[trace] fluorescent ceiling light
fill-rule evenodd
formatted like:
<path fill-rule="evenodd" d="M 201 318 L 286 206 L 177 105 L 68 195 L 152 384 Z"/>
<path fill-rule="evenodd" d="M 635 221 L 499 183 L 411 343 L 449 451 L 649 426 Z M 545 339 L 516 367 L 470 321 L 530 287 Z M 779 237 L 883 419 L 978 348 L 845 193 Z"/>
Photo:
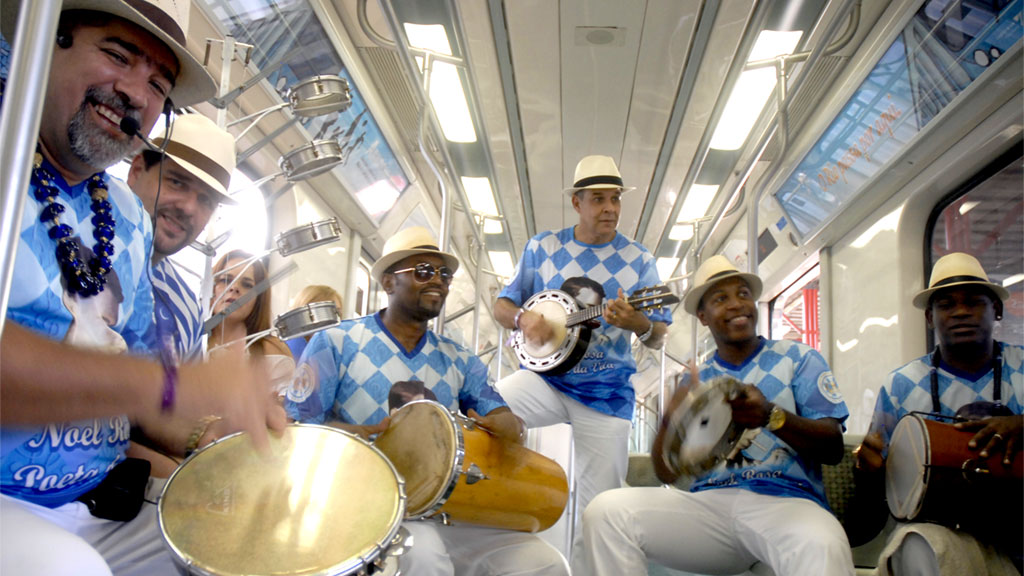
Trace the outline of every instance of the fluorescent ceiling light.
<path fill-rule="evenodd" d="M 967 213 L 981 203 L 978 201 L 967 201 L 962 204 L 959 209 L 959 214 L 963 215 Z"/>
<path fill-rule="evenodd" d="M 775 88 L 776 80 L 776 70 L 772 67 L 765 67 L 743 72 L 734 86 L 717 125 L 710 144 L 711 148 L 722 150 L 737 150 L 743 145 L 749 133 Z M 781 31 L 762 30 L 748 58 L 747 62 L 763 60 L 786 54 L 791 54 L 797 45 L 803 33 L 802 31 Z"/>
<path fill-rule="evenodd" d="M 1002 281 L 1002 285 L 1004 288 L 1020 282 L 1024 280 L 1024 274 L 1017 274 L 1009 277 Z"/>
<path fill-rule="evenodd" d="M 695 184 L 691 186 L 678 215 L 676 223 L 692 222 L 705 216 L 712 203 L 719 188 L 719 185 L 707 185 Z"/>
<path fill-rule="evenodd" d="M 484 223 L 484 234 L 500 234 L 504 231 L 500 220 L 496 220 L 488 218 Z"/>
<path fill-rule="evenodd" d="M 453 142 L 475 142 L 477 138 L 458 69 L 452 64 L 434 60 L 429 85 L 429 96 L 446 139 Z M 404 27 L 410 44 L 414 47 L 446 55 L 452 55 L 445 27 L 441 25 L 421 25 L 405 23 Z M 423 70 L 423 57 L 416 57 L 421 70 Z"/>
<path fill-rule="evenodd" d="M 672 227 L 669 236 L 669 240 L 682 241 L 693 239 L 693 226 L 690 224 L 677 224 Z"/>
<path fill-rule="evenodd" d="M 679 258 L 658 258 L 656 262 L 656 266 L 660 278 L 667 279 L 671 277 L 679 262 Z"/>
<path fill-rule="evenodd" d="M 462 176 L 461 181 L 468 197 L 471 209 L 478 213 L 495 216 L 499 214 L 495 202 L 489 179 L 485 177 L 468 177 Z"/>
<path fill-rule="evenodd" d="M 488 253 L 492 266 L 494 266 L 494 272 L 503 277 L 510 278 L 514 275 L 514 265 L 512 261 L 511 254 L 507 251 L 489 251 Z"/>
<path fill-rule="evenodd" d="M 387 180 L 378 180 L 377 182 L 361 190 L 356 193 L 356 198 L 371 216 L 377 216 L 385 213 L 391 209 L 397 201 L 399 193 L 391 183 Z"/>

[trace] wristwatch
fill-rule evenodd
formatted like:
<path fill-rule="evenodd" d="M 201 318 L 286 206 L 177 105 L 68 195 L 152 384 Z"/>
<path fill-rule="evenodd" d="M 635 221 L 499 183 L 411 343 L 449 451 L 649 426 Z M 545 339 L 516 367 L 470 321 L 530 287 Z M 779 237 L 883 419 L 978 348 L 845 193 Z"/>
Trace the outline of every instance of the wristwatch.
<path fill-rule="evenodd" d="M 769 415 L 769 419 L 767 427 L 768 430 L 773 432 L 778 430 L 785 424 L 786 416 L 786 412 L 777 405 L 773 405 Z"/>

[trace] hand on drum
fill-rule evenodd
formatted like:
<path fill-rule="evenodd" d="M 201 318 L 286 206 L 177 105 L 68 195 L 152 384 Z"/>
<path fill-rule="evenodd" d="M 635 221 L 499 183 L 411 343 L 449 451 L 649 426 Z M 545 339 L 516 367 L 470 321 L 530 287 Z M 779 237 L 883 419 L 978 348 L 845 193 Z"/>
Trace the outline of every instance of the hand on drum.
<path fill-rule="evenodd" d="M 351 424 L 336 420 L 326 422 L 326 425 L 357 435 L 363 439 L 371 442 L 377 435 L 382 433 L 388 429 L 391 421 L 390 417 L 386 417 L 376 424 L 368 425 L 359 425 Z"/>
<path fill-rule="evenodd" d="M 530 342 L 536 345 L 542 345 L 555 337 L 554 331 L 543 315 L 532 311 L 524 311 L 519 319 L 519 326 L 525 338 Z"/>
<path fill-rule="evenodd" d="M 258 449 L 265 450 L 268 446 L 267 428 L 279 431 L 284 429 L 286 422 L 285 411 L 268 392 L 269 386 L 265 373 L 243 357 L 242 347 L 236 347 L 228 353 L 220 354 L 204 363 L 184 364 L 179 369 L 179 379 L 173 411 L 176 416 L 197 419 L 213 414 L 222 418 L 219 428 L 225 433 L 240 431 L 247 432 Z"/>
<path fill-rule="evenodd" d="M 468 411 L 467 416 L 475 421 L 480 426 L 500 438 L 513 443 L 521 445 L 525 443 L 526 429 L 522 421 L 507 408 L 499 408 L 492 411 L 487 416 L 482 416 L 472 409 Z"/>
<path fill-rule="evenodd" d="M 980 456 L 986 458 L 991 454 L 1003 453 L 1003 464 L 1010 465 L 1016 453 L 1022 449 L 1021 436 L 1024 431 L 1024 416 L 1020 415 L 1013 416 L 999 416 L 973 421 L 956 423 L 955 427 L 962 430 L 977 431 L 974 437 L 969 441 L 968 446 L 971 450 L 981 449 Z"/>
<path fill-rule="evenodd" d="M 732 408 L 732 421 L 741 427 L 750 429 L 765 426 L 769 419 L 769 415 L 772 407 L 763 394 L 756 386 L 749 384 L 744 384 L 739 390 L 729 401 Z"/>
<path fill-rule="evenodd" d="M 853 453 L 855 457 L 855 465 L 858 469 L 873 473 L 881 470 L 885 464 L 882 454 L 884 447 L 884 441 L 880 433 L 876 432 L 871 432 L 865 436 L 860 446 L 855 449 Z"/>

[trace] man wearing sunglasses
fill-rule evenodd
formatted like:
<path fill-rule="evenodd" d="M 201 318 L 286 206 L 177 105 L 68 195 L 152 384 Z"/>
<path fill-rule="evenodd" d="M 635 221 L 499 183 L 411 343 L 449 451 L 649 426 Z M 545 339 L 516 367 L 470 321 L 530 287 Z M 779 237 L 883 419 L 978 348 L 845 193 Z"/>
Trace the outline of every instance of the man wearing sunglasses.
<path fill-rule="evenodd" d="M 292 385 L 285 393 L 285 407 L 290 417 L 303 422 L 326 424 L 369 438 L 386 430 L 389 423 L 389 395 L 394 387 L 422 381 L 424 398 L 431 395 L 449 410 L 463 412 L 500 437 L 522 444 L 525 428 L 487 380 L 487 367 L 464 347 L 428 329 L 428 323 L 440 313 L 459 262 L 454 255 L 439 251 L 431 231 L 415 226 L 401 231 L 385 243 L 384 253 L 370 272 L 388 294 L 388 307 L 370 316 L 343 321 L 339 326 L 314 335 L 304 351 Z M 404 525 L 414 538 L 414 546 L 400 558 L 400 571 L 419 576 L 494 574 L 567 575 L 569 569 L 558 551 L 534 535 L 466 525 L 446 526 L 432 521 L 406 521 Z"/>

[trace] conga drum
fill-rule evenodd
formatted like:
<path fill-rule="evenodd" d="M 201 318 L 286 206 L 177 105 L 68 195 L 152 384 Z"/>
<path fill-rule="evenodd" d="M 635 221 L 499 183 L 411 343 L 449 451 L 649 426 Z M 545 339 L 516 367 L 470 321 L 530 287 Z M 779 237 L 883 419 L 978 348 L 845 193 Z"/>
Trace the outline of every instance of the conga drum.
<path fill-rule="evenodd" d="M 499 439 L 469 418 L 452 414 L 443 406 L 428 399 L 407 403 L 393 415 L 388 429 L 377 437 L 375 444 L 392 462 L 405 481 L 408 498 L 406 515 L 410 518 L 441 516 L 452 521 L 526 532 L 535 532 L 549 528 L 561 517 L 568 498 L 568 486 L 565 474 L 559 464 L 525 447 Z"/>
<path fill-rule="evenodd" d="M 737 393 L 742 384 L 733 378 L 722 376 L 702 383 L 689 392 L 678 406 L 669 416 L 669 430 L 664 439 L 662 459 L 683 477 L 697 477 L 713 468 L 731 453 L 744 431 L 733 422 L 729 399 Z"/>
<path fill-rule="evenodd" d="M 929 419 L 918 413 L 910 413 L 900 419 L 893 432 L 886 461 L 886 494 L 889 508 L 894 517 L 901 520 L 927 521 L 974 530 L 985 529 L 1007 521 L 1007 527 L 1019 529 L 1022 494 L 1024 490 L 1024 459 L 1018 454 L 1009 466 L 1003 465 L 1001 452 L 984 459 L 980 457 L 979 450 L 969 450 L 968 443 L 976 432 L 956 429 L 953 425 Z"/>
<path fill-rule="evenodd" d="M 322 426 L 289 425 L 281 437 L 271 436 L 269 455 L 256 454 L 246 433 L 230 435 L 195 452 L 169 478 L 158 504 L 159 528 L 183 574 L 226 575 L 313 575 L 336 576 L 397 573 L 397 556 L 403 549 L 404 531 L 399 527 L 406 508 L 403 484 L 390 462 L 370 444 L 346 432 Z"/>

